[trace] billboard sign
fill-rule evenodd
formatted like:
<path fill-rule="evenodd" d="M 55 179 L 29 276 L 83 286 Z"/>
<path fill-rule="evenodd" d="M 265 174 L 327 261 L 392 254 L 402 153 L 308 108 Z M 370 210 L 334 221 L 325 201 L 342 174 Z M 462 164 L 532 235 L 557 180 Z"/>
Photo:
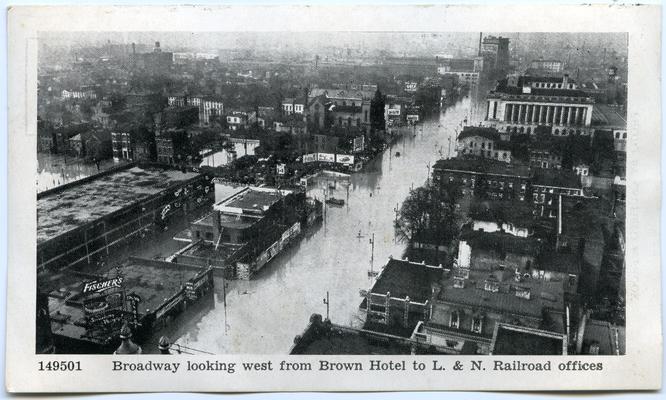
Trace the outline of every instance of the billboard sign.
<path fill-rule="evenodd" d="M 361 152 L 365 149 L 365 145 L 364 136 L 359 136 L 353 139 L 353 152 Z"/>
<path fill-rule="evenodd" d="M 342 164 L 349 165 L 353 165 L 354 163 L 354 156 L 352 155 L 336 154 L 336 162 Z"/>
<path fill-rule="evenodd" d="M 412 115 L 407 115 L 407 121 L 414 122 L 418 122 L 419 120 L 419 115 L 417 114 L 410 114 Z"/>
<path fill-rule="evenodd" d="M 103 280 L 96 280 L 89 282 L 84 283 L 82 294 L 93 293 L 100 293 L 109 289 L 116 288 L 122 288 L 123 279 L 124 278 L 120 276 L 115 278 Z"/>
<path fill-rule="evenodd" d="M 407 92 L 415 92 L 417 88 L 417 82 L 413 82 L 409 81 L 410 82 L 405 82 L 405 89 L 403 89 Z"/>
<path fill-rule="evenodd" d="M 277 165 L 276 166 L 277 174 L 280 175 L 285 175 L 286 165 L 287 164 L 279 164 Z"/>
<path fill-rule="evenodd" d="M 317 153 L 317 161 L 321 162 L 325 162 L 334 163 L 335 161 L 335 154 L 329 153 Z"/>
<path fill-rule="evenodd" d="M 303 163 L 308 163 L 317 161 L 317 154 L 315 153 L 311 154 L 307 154 L 303 155 Z"/>
<path fill-rule="evenodd" d="M 393 108 L 389 108 L 387 111 L 387 115 L 390 116 L 400 116 L 400 109 Z"/>

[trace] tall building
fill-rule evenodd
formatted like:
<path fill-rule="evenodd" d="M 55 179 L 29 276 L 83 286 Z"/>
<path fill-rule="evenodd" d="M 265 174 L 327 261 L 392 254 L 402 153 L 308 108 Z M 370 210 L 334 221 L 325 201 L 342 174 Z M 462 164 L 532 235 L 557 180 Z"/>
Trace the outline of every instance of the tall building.
<path fill-rule="evenodd" d="M 509 52 L 509 38 L 491 36 L 487 36 L 482 39 L 480 38 L 478 55 L 484 58 L 484 66 L 489 69 L 504 70 L 508 68 L 510 59 Z"/>
<path fill-rule="evenodd" d="M 554 136 L 587 135 L 592 131 L 591 125 L 594 100 L 585 93 L 577 88 L 576 84 L 565 75 L 561 77 L 510 76 L 506 79 L 500 80 L 496 88 L 490 92 L 487 98 L 487 110 L 484 125 L 495 128 L 499 131 L 514 134 L 534 134 L 536 126 L 550 126 Z"/>

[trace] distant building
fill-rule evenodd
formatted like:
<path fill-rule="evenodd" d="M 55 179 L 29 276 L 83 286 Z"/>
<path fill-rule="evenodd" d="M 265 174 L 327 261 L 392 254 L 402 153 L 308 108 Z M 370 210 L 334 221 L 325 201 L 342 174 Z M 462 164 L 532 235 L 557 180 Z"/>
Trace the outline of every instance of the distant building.
<path fill-rule="evenodd" d="M 157 41 L 152 52 L 144 53 L 136 53 L 133 49 L 132 58 L 132 62 L 136 68 L 144 70 L 149 73 L 165 73 L 169 72 L 173 64 L 173 53 L 169 52 L 163 52 L 160 46 L 160 42 Z"/>
<path fill-rule="evenodd" d="M 236 130 L 245 128 L 248 124 L 248 117 L 247 113 L 241 112 L 233 112 L 226 116 L 227 126 L 232 130 Z"/>
<path fill-rule="evenodd" d="M 506 70 L 509 66 L 510 55 L 509 52 L 509 38 L 490 36 L 486 36 L 479 44 L 479 53 L 478 55 L 484 59 L 484 67 L 491 70 Z"/>
<path fill-rule="evenodd" d="M 564 69 L 562 61 L 556 60 L 533 60 L 530 64 L 530 69 L 552 73 L 561 73 Z"/>
<path fill-rule="evenodd" d="M 477 57 L 473 59 L 462 59 L 446 58 L 438 59 L 439 63 L 437 70 L 438 74 L 445 76 L 449 75 L 456 76 L 461 83 L 478 84 L 480 75 L 483 70 L 483 65 L 484 61 L 483 57 Z"/>

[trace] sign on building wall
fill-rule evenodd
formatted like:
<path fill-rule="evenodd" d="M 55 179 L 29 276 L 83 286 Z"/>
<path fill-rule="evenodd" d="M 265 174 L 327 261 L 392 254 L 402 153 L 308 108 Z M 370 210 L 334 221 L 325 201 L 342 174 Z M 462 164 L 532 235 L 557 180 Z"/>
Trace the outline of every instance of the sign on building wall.
<path fill-rule="evenodd" d="M 354 156 L 350 155 L 338 154 L 336 154 L 336 162 L 342 164 L 349 165 L 353 165 L 354 163 Z"/>
<path fill-rule="evenodd" d="M 313 153 L 311 154 L 307 154 L 303 155 L 303 163 L 308 163 L 317 161 L 317 153 Z"/>
<path fill-rule="evenodd" d="M 413 115 L 407 115 L 407 121 L 414 122 L 418 122 L 419 120 L 419 115 L 415 114 L 411 114 Z"/>
<path fill-rule="evenodd" d="M 390 108 L 387 111 L 387 115 L 390 116 L 400 116 L 400 109 Z"/>
<path fill-rule="evenodd" d="M 364 136 L 360 136 L 353 139 L 353 152 L 360 152 L 364 150 L 365 148 L 365 140 Z"/>
<path fill-rule="evenodd" d="M 328 162 L 332 163 L 335 162 L 335 154 L 329 153 L 317 153 L 317 161 L 322 162 Z"/>
<path fill-rule="evenodd" d="M 287 164 L 279 164 L 276 166 L 277 174 L 280 175 L 285 175 L 286 165 Z"/>
<path fill-rule="evenodd" d="M 415 92 L 417 88 L 417 82 L 405 82 L 405 89 L 403 89 L 407 92 Z"/>

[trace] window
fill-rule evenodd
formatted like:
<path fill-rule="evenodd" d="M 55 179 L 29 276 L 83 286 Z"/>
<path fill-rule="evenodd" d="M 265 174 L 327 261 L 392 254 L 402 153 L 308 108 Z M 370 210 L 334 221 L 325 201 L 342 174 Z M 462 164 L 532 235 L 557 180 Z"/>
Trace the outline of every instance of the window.
<path fill-rule="evenodd" d="M 452 328 L 458 329 L 459 327 L 460 320 L 460 316 L 458 311 L 453 311 L 451 314 L 449 325 Z"/>
<path fill-rule="evenodd" d="M 497 281 L 493 280 L 486 280 L 484 286 L 484 290 L 487 291 L 495 293 L 499 292 L 499 284 Z"/>
<path fill-rule="evenodd" d="M 625 131 L 622 135 L 622 138 L 625 139 L 627 138 L 627 134 Z"/>
<path fill-rule="evenodd" d="M 365 110 L 364 113 L 364 118 L 365 122 L 368 122 L 368 110 Z"/>
<path fill-rule="evenodd" d="M 474 317 L 472 320 L 472 324 L 471 329 L 473 333 L 475 333 L 480 334 L 482 330 L 482 317 L 478 316 L 480 317 Z"/>
<path fill-rule="evenodd" d="M 481 148 L 484 149 L 485 149 L 485 142 L 482 142 L 481 144 Z"/>
<path fill-rule="evenodd" d="M 205 239 L 208 240 L 213 240 L 213 233 L 211 232 L 205 232 Z"/>

